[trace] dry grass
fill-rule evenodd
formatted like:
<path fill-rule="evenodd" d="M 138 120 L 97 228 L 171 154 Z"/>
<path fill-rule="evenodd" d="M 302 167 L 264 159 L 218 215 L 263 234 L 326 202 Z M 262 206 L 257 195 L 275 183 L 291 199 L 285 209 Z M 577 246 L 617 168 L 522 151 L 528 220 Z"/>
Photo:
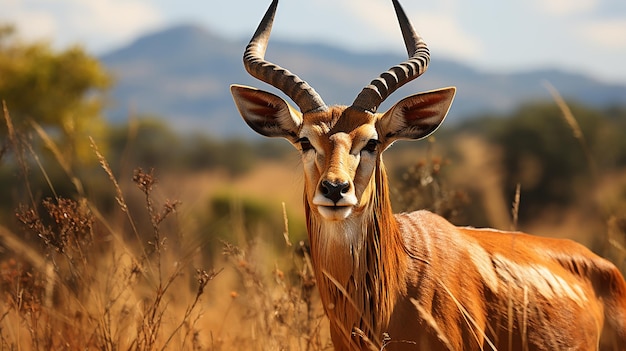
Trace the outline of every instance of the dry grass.
<path fill-rule="evenodd" d="M 261 242 L 224 243 L 223 258 L 209 259 L 196 233 L 186 232 L 191 226 L 179 223 L 179 213 L 188 211 L 180 201 L 164 199 L 155 172 L 136 169 L 132 175 L 132 188 L 118 178 L 92 139 L 92 148 L 110 185 L 118 215 L 102 212 L 84 193 L 81 181 L 61 157 L 61 153 L 52 153 L 76 187 L 76 197 L 68 198 L 57 195 L 52 179 L 47 182 L 55 196 L 39 199 L 28 183 L 24 184 L 29 199 L 15 210 L 21 229 L 15 231 L 0 225 L 0 245 L 10 253 L 0 256 L 0 291 L 3 301 L 0 305 L 0 350 L 212 350 L 251 349 L 276 350 L 323 350 L 331 347 L 326 325 L 318 298 L 307 249 L 303 242 L 291 243 L 286 210 L 283 218 L 285 245 L 272 265 L 268 264 L 267 246 Z M 13 152 L 23 178 L 28 179 L 32 165 L 48 179 L 46 169 L 33 152 L 28 138 L 12 129 L 11 119 L 5 107 L 4 116 L 10 131 L 8 145 L 2 153 Z M 245 231 L 243 214 L 233 214 L 232 231 Z M 46 144 L 53 145 L 43 130 L 37 129 L 39 136 L 45 136 Z M 216 269 L 203 268 L 207 263 Z M 140 198 L 143 205 L 135 206 Z"/>

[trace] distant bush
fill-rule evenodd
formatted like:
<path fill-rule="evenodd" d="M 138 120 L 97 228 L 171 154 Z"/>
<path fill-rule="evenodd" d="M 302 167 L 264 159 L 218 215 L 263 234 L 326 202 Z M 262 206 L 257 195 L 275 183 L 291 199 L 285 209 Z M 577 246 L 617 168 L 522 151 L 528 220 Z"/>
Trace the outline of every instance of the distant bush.
<path fill-rule="evenodd" d="M 229 139 L 221 140 L 202 134 L 179 134 L 163 121 L 155 117 L 143 116 L 126 125 L 111 127 L 107 141 L 110 146 L 110 156 L 113 165 L 124 164 L 132 164 L 147 168 L 156 168 L 172 170 L 194 171 L 212 169 L 223 169 L 233 176 L 237 176 L 247 172 L 255 166 L 256 162 L 269 159 L 280 159 L 292 150 L 286 144 L 282 145 L 265 141 L 259 142 L 253 142 L 241 139 Z"/>
<path fill-rule="evenodd" d="M 523 205 L 520 209 L 520 220 L 535 218 L 548 207 L 566 207 L 590 198 L 595 178 L 599 172 L 605 173 L 617 170 L 626 166 L 626 109 L 614 107 L 603 110 L 594 109 L 574 103 L 569 104 L 582 136 L 577 136 L 576 133 L 563 117 L 563 113 L 554 102 L 525 104 L 508 116 L 492 116 L 474 119 L 455 129 L 460 133 L 469 131 L 481 135 L 503 152 L 502 167 L 504 174 L 503 192 L 512 196 L 508 199 L 512 201 L 513 191 L 519 182 L 523 195 Z"/>

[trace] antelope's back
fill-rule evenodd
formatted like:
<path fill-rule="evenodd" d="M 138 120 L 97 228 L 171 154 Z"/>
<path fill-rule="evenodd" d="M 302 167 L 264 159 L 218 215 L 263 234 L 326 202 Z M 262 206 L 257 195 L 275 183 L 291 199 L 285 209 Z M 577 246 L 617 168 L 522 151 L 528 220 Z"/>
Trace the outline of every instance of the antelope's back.
<path fill-rule="evenodd" d="M 619 270 L 610 262 L 596 255 L 584 246 L 569 240 L 538 237 L 522 233 L 454 226 L 443 218 L 427 211 L 395 215 L 403 231 L 410 262 L 406 296 L 401 299 L 398 306 L 412 307 L 413 318 L 429 330 L 435 343 L 448 342 L 453 349 L 472 349 L 491 344 L 500 350 L 518 349 L 545 350 L 578 349 L 596 351 L 600 339 L 602 350 L 626 350 L 626 284 Z M 390 334 L 395 327 L 401 335 L 406 327 L 399 321 L 406 321 L 407 316 L 392 316 Z"/>

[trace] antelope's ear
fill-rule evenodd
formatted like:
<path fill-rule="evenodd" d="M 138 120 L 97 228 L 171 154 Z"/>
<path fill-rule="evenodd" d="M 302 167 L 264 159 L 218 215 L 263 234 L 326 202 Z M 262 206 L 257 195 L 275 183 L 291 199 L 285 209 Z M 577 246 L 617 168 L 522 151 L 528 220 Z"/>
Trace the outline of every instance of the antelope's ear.
<path fill-rule="evenodd" d="M 289 105 L 287 102 L 277 95 L 250 87 L 238 85 L 231 85 L 230 89 L 235 103 L 239 112 L 248 125 L 259 134 L 269 137 L 282 137 L 287 139 L 293 143 L 297 140 L 300 127 L 302 123 L 302 114 Z"/>
<path fill-rule="evenodd" d="M 388 111 L 381 116 L 377 123 L 377 129 L 385 144 L 389 145 L 394 141 L 400 139 L 408 139 L 417 140 L 426 137 L 435 131 L 444 119 L 447 114 L 455 95 L 456 90 L 455 86 L 412 95 L 403 99 L 397 103 Z"/>

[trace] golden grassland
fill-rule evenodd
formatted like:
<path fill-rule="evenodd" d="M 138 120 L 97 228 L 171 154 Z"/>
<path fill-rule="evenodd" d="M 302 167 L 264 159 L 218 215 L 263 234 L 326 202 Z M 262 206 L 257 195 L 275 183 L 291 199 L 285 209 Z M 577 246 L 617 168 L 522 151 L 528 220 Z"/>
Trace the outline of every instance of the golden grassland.
<path fill-rule="evenodd" d="M 92 150 L 101 164 L 101 177 L 107 179 L 113 210 L 103 210 L 87 196 L 83 181 L 66 166 L 59 151 L 53 154 L 76 188 L 77 196 L 71 199 L 56 195 L 55 184 L 50 181 L 48 185 L 55 195 L 41 199 L 29 185 L 25 185 L 29 200 L 15 208 L 15 217 L 20 226 L 0 225 L 0 244 L 3 250 L 0 256 L 0 350 L 192 350 L 277 349 L 320 350 L 330 347 L 326 324 L 317 297 L 306 248 L 301 238 L 290 237 L 287 213 L 295 212 L 292 206 L 281 206 L 281 202 L 294 202 L 301 217 L 298 184 L 283 165 L 266 165 L 249 176 L 234 180 L 221 171 L 192 174 L 169 174 L 158 180 L 154 171 L 135 170 L 132 175 L 117 177 L 92 139 Z M 272 230 L 260 223 L 249 229 L 244 203 L 250 199 L 276 204 L 274 220 L 280 223 L 279 237 L 283 245 L 272 245 L 258 237 Z M 16 173 L 25 178 L 27 173 L 37 172 L 49 180 L 48 172 L 30 152 L 30 141 L 12 130 L 10 118 L 5 110 L 12 148 L 18 167 Z M 217 218 L 208 227 L 205 217 L 211 214 L 211 197 L 227 197 L 228 216 Z M 216 234 L 214 228 L 226 228 L 227 235 Z M 258 186 L 268 182 L 275 182 L 282 187 Z"/>
<path fill-rule="evenodd" d="M 159 201 L 154 175 L 137 170 L 133 182 L 144 196 L 144 205 L 150 222 L 143 230 L 132 213 L 129 199 L 118 183 L 117 200 L 122 216 L 132 225 L 114 223 L 100 214 L 86 199 L 74 200 L 61 198 L 43 200 L 43 210 L 27 207 L 19 208 L 17 218 L 29 231 L 43 241 L 42 253 L 22 241 L 19 234 L 0 227 L 0 242 L 14 253 L 1 261 L 0 272 L 3 302 L 0 312 L 0 341 L 3 349 L 39 350 L 118 349 L 143 350 L 172 349 L 295 349 L 318 350 L 328 345 L 325 324 L 315 292 L 315 285 L 307 255 L 298 242 L 292 242 L 287 230 L 276 234 L 283 237 L 283 250 L 278 250 L 261 241 L 241 239 L 241 246 L 222 241 L 222 254 L 215 258 L 202 247 L 215 238 L 188 237 L 186 233 L 194 223 L 180 223 L 189 214 L 182 201 Z M 245 238 L 245 219 L 234 214 L 232 225 L 234 237 Z M 287 221 L 279 211 L 276 215 Z"/>
<path fill-rule="evenodd" d="M 74 180 L 78 195 L 72 198 L 57 196 L 41 199 L 31 188 L 30 201 L 15 207 L 18 226 L 0 225 L 0 293 L 0 350 L 328 350 L 332 348 L 310 265 L 303 226 L 302 179 L 299 161 L 269 162 L 236 179 L 225 172 L 217 171 L 180 174 L 137 169 L 129 174 L 116 175 L 93 140 L 92 151 L 97 157 L 102 171 L 96 176 L 104 178 L 113 207 L 105 210 L 82 190 L 83 179 L 67 170 L 68 176 Z M 462 163 L 454 165 L 454 173 L 445 173 L 450 162 L 431 145 L 417 151 L 391 150 L 388 158 L 390 169 L 406 165 L 406 171 L 401 178 L 413 191 L 392 184 L 399 209 L 427 207 L 450 218 L 461 218 L 479 203 L 488 224 L 503 230 L 517 227 L 514 206 L 524 206 L 523 196 L 512 204 L 501 191 L 500 154 L 483 140 L 469 136 L 459 136 L 456 144 L 462 152 Z M 541 235 L 572 238 L 594 248 L 623 268 L 624 247 L 626 171 L 600 175 L 589 203 L 606 216 L 586 216 L 589 207 L 574 205 L 565 210 L 547 210 L 522 229 Z M 23 172 L 48 172 L 46 168 L 37 168 L 25 148 L 27 142 L 14 132 L 9 136 Z M 476 200 L 467 197 L 468 192 L 480 194 Z M 466 216 L 460 223 L 472 225 Z M 63 165 L 62 156 L 56 155 L 58 163 Z"/>

